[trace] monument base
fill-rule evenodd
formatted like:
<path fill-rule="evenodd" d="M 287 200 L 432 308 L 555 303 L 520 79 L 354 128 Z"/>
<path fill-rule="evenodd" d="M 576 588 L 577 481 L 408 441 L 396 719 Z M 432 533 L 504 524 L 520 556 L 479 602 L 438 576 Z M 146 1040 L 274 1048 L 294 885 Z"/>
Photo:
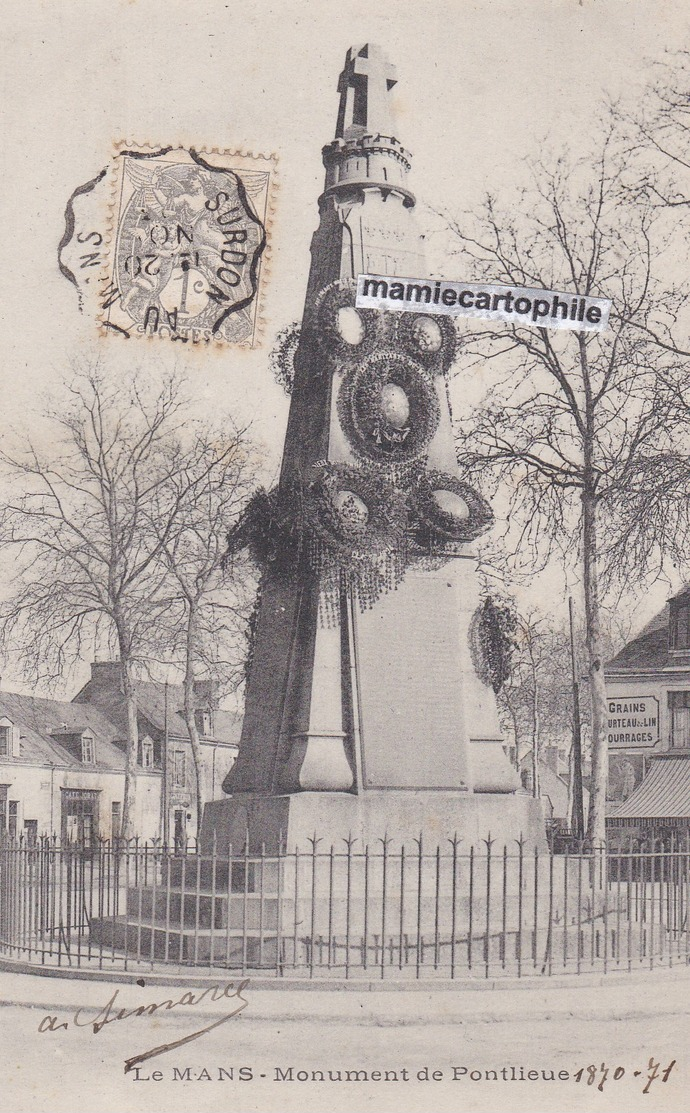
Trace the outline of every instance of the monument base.
<path fill-rule="evenodd" d="M 515 851 L 517 839 L 522 838 L 526 848 L 547 849 L 542 801 L 519 793 L 465 793 L 454 791 L 433 791 L 366 790 L 358 795 L 339 792 L 303 792 L 277 796 L 240 793 L 205 804 L 199 849 L 202 854 L 227 854 L 229 846 L 240 853 L 247 839 L 249 853 L 276 854 L 281 843 L 284 851 L 309 850 L 314 836 L 321 839 L 320 850 L 332 845 L 340 849 L 341 840 L 356 839 L 358 850 L 385 837 L 392 840 L 392 846 L 411 843 L 421 835 L 427 848 L 443 844 L 457 836 L 464 851 L 488 838 L 492 838 L 494 850 L 501 851 L 504 845 Z"/>

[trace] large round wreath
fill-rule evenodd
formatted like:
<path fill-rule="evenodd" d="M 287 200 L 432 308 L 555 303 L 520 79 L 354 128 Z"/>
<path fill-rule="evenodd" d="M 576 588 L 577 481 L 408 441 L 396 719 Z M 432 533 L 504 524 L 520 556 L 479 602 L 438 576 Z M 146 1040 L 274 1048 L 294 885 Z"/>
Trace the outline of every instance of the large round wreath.
<path fill-rule="evenodd" d="M 457 335 L 453 322 L 446 317 L 437 315 L 404 312 L 396 315 L 396 340 L 406 352 L 430 370 L 440 374 L 449 370 L 455 357 L 457 346 Z"/>
<path fill-rule="evenodd" d="M 279 331 L 269 357 L 269 363 L 275 379 L 288 395 L 292 394 L 295 375 L 295 356 L 301 340 L 302 333 L 299 323 L 294 322 Z"/>
<path fill-rule="evenodd" d="M 415 541 L 426 551 L 434 552 L 450 543 L 471 541 L 485 531 L 493 521 L 493 513 L 488 503 L 472 487 L 453 476 L 439 471 L 432 471 L 421 474 L 410 492 L 409 503 L 413 516 Z M 459 516 L 444 510 L 437 497 L 441 492 L 448 492 L 462 500 L 467 509 L 467 516 Z"/>
<path fill-rule="evenodd" d="M 418 364 L 393 350 L 383 350 L 349 371 L 339 392 L 338 405 L 340 420 L 356 453 L 365 459 L 394 465 L 416 460 L 427 446 L 435 433 L 440 419 L 440 406 L 431 376 Z M 393 424 L 387 413 L 385 401 L 385 388 L 396 390 L 410 412 Z"/>
<path fill-rule="evenodd" d="M 515 633 L 517 626 L 517 617 L 512 607 L 487 597 L 474 613 L 471 620 L 468 635 L 470 652 L 475 671 L 484 685 L 492 687 L 495 693 L 499 692 L 511 675 L 516 644 Z"/>
<path fill-rule="evenodd" d="M 350 280 L 340 280 L 332 283 L 321 291 L 316 301 L 316 332 L 320 343 L 328 355 L 334 356 L 340 365 L 358 361 L 372 352 L 378 343 L 383 331 L 382 315 L 380 311 L 355 308 L 356 284 Z M 341 310 L 347 310 L 355 315 L 362 331 L 361 339 L 357 342 L 349 342 L 342 334 L 339 324 Z"/>
<path fill-rule="evenodd" d="M 320 468 L 303 494 L 304 517 L 307 531 L 332 553 L 333 561 L 366 558 L 400 546 L 404 541 L 407 521 L 405 496 L 378 474 L 374 475 L 362 469 L 343 464 L 327 464 Z"/>
<path fill-rule="evenodd" d="M 393 590 L 404 576 L 407 565 L 407 508 L 404 494 L 383 479 L 362 469 L 342 464 L 324 465 L 303 492 L 303 509 L 309 566 L 321 576 L 320 614 L 329 626 L 338 621 L 343 591 L 352 592 L 362 609 L 370 608 L 383 593 Z"/>
<path fill-rule="evenodd" d="M 261 570 L 270 569 L 287 580 L 299 579 L 307 570 L 321 576 L 323 615 L 329 624 L 337 619 L 342 591 L 351 589 L 362 607 L 370 607 L 383 592 L 393 590 L 404 574 L 408 563 L 407 540 L 407 508 L 405 494 L 380 476 L 343 464 L 326 464 L 313 469 L 303 482 L 270 491 L 260 490 L 253 496 L 239 522 L 228 537 L 228 555 L 246 547 Z"/>

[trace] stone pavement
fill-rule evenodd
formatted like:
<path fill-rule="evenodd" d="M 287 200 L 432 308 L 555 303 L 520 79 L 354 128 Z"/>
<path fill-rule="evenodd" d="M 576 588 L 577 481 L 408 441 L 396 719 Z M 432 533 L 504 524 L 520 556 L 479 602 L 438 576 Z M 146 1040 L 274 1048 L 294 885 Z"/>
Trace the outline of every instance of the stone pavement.
<path fill-rule="evenodd" d="M 399 985 L 373 982 L 330 985 L 323 982 L 251 979 L 242 994 L 250 1003 L 242 1016 L 255 1021 L 312 1020 L 385 1026 L 425 1023 L 484 1023 L 567 1017 L 601 1021 L 687 1015 L 690 1005 L 690 967 L 679 967 L 651 971 L 609 974 L 605 977 L 575 976 L 488 982 L 484 980 Z M 216 983 L 201 975 L 197 981 L 187 976 L 149 976 L 140 970 L 112 979 L 94 980 L 63 969 L 59 977 L 0 970 L 0 1007 L 8 1005 L 63 1011 L 83 1007 L 99 1008 L 118 989 L 118 1003 L 128 1008 L 181 995 Z M 185 1006 L 185 1015 L 217 1016 L 219 1006 L 203 1002 Z M 238 984 L 242 977 L 230 973 L 227 980 Z M 221 974 L 219 984 L 226 984 Z"/>
<path fill-rule="evenodd" d="M 125 982 L 50 977 L 0 970 L 0 1034 L 5 1052 L 1 1108 L 24 1113 L 73 1113 L 75 1106 L 97 1113 L 149 1113 L 156 1108 L 171 1113 L 213 1113 L 229 1108 L 245 1113 L 494 1113 L 500 1108 L 516 1113 L 647 1113 L 686 1113 L 690 1070 L 686 1056 L 690 971 L 685 968 L 598 979 L 552 979 L 511 987 L 470 989 L 467 982 L 375 992 L 365 986 L 304 989 L 304 983 L 249 984 L 242 993 L 248 1004 L 242 1013 L 217 1027 L 225 1003 L 189 1005 L 179 999 L 193 991 L 191 981 L 152 984 L 132 973 Z M 111 1000 L 113 1013 L 167 1000 L 185 1005 L 153 1016 L 127 1016 L 96 1034 L 91 1023 Z M 311 1072 L 362 1071 L 368 1080 L 318 1081 Z M 649 1093 L 645 1093 L 651 1059 L 663 1070 L 675 1063 L 666 1084 L 657 1076 Z M 154 1048 L 157 1056 L 125 1074 L 125 1064 Z M 590 1069 L 600 1083 L 605 1067 L 608 1072 L 602 1091 L 587 1082 Z M 373 1073 L 392 1070 L 395 1078 L 376 1081 Z M 75 1009 L 81 1006 L 95 1011 L 83 1013 L 75 1026 Z M 45 1016 L 53 1016 L 58 1027 L 45 1028 Z"/>

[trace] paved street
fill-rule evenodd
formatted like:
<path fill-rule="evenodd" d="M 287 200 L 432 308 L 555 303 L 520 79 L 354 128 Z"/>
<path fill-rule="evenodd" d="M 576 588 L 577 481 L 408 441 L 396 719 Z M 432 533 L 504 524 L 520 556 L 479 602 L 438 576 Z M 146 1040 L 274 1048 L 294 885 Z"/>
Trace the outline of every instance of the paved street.
<path fill-rule="evenodd" d="M 0 1013 L 6 1068 L 0 1108 L 18 1112 L 73 1113 L 78 1106 L 99 1113 L 161 1109 L 167 1112 L 235 1109 L 247 1113 L 263 1110 L 434 1111 L 557 1110 L 686 1111 L 689 1074 L 686 1054 L 690 976 L 684 971 L 661 973 L 651 981 L 610 982 L 605 986 L 519 989 L 378 992 L 245 989 L 247 1006 L 243 1013 L 186 1045 L 149 1059 L 125 1075 L 124 1060 L 198 1032 L 236 1007 L 236 997 L 196 1006 L 181 1004 L 156 1016 L 134 1016 L 108 1023 L 95 1035 L 91 1026 L 118 988 L 110 1013 L 170 999 L 180 1002 L 186 987 L 122 985 L 0 974 L 1 995 L 25 1004 L 5 1004 Z M 311 1080 L 312 1071 L 350 1072 L 368 1070 L 370 1082 Z M 39 1023 L 46 1014 L 68 1027 L 39 1033 Z M 649 1059 L 660 1065 L 646 1095 L 642 1092 L 649 1081 Z M 85 1026 L 74 1026 L 74 1008 L 81 1003 L 86 1007 L 76 1020 Z M 590 1063 L 598 1068 L 592 1085 L 587 1085 Z M 661 1079 L 673 1058 L 677 1061 L 665 1083 Z M 600 1092 L 602 1063 L 610 1069 Z M 547 1080 L 519 1076 L 545 1071 Z M 481 1072 L 481 1080 L 471 1080 L 468 1072 Z M 572 1076 L 585 1067 L 579 1083 Z"/>

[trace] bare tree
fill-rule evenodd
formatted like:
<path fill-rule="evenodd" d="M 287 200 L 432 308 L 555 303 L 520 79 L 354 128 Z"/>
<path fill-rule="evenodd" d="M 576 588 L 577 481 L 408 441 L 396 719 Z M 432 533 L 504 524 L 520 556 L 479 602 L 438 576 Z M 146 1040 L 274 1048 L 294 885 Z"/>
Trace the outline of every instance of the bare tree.
<path fill-rule="evenodd" d="M 179 663 L 183 673 L 184 714 L 194 762 L 198 836 L 204 804 L 200 734 L 196 718 L 195 683 L 202 675 L 227 692 L 237 687 L 243 679 L 245 633 L 255 587 L 247 561 L 238 556 L 226 559 L 227 537 L 251 491 L 256 471 L 256 453 L 249 441 L 247 430 L 227 422 L 222 430 L 215 432 L 197 428 L 188 431 L 177 455 L 183 462 L 159 490 L 151 525 L 159 539 L 168 574 L 167 592 L 171 604 L 165 624 L 167 649 L 172 660 Z"/>
<path fill-rule="evenodd" d="M 633 194 L 643 195 L 655 206 L 673 211 L 676 222 L 690 209 L 690 50 L 667 50 L 662 58 L 655 60 L 645 77 L 645 86 L 642 96 L 636 96 L 632 105 L 623 100 L 613 105 L 613 114 L 621 126 L 629 172 L 626 176 L 626 183 Z"/>
<path fill-rule="evenodd" d="M 611 113 L 619 128 L 625 167 L 623 181 L 627 195 L 653 210 L 668 228 L 673 254 L 663 262 L 668 273 L 682 275 L 687 272 L 686 263 L 690 230 L 690 50 L 668 50 L 644 73 L 644 90 L 611 105 Z M 659 537 L 663 535 L 666 548 L 676 568 L 687 566 L 689 465 L 687 450 L 661 452 L 652 460 L 637 461 L 629 486 L 625 520 L 619 517 L 616 534 L 618 540 L 612 559 L 630 565 L 639 564 L 651 547 L 659 548 Z M 685 413 L 686 428 L 690 428 L 690 400 L 685 381 L 675 383 L 678 407 Z M 690 321 L 685 313 L 676 324 L 685 332 L 685 349 L 689 348 Z"/>
<path fill-rule="evenodd" d="M 148 526 L 160 491 L 179 470 L 178 434 L 185 416 L 185 400 L 178 382 L 171 377 L 156 389 L 146 390 L 138 376 L 117 379 L 93 369 L 81 374 L 66 388 L 66 398 L 48 412 L 41 448 L 29 438 L 16 453 L 5 452 L 2 457 L 14 495 L 10 495 L 3 517 L 0 542 L 12 550 L 14 565 L 12 592 L 0 610 L 0 630 L 3 648 L 16 653 L 26 673 L 36 681 L 56 681 L 88 650 L 105 646 L 119 654 L 127 719 L 127 748 L 122 823 L 122 837 L 130 837 L 138 746 L 136 680 L 138 670 L 155 652 L 155 632 L 170 603 L 165 593 L 165 573 L 158 558 L 178 513 L 179 501 L 169 500 L 167 519 L 154 534 Z"/>
<path fill-rule="evenodd" d="M 588 836 L 597 843 L 604 840 L 607 756 L 601 613 L 602 576 L 612 582 L 617 573 L 639 576 L 657 568 L 670 541 L 664 521 L 638 521 L 634 567 L 622 561 L 615 531 L 626 519 L 626 507 L 641 497 L 645 479 L 655 474 L 659 461 L 682 454 L 683 415 L 678 402 L 688 362 L 675 341 L 674 326 L 687 300 L 685 289 L 660 277 L 666 249 L 653 207 L 639 198 L 633 203 L 626 192 L 610 138 L 593 158 L 575 163 L 562 157 L 551 168 L 539 162 L 534 168 L 534 185 L 513 200 L 510 212 L 501 212 L 490 196 L 479 218 L 448 221 L 464 263 L 474 279 L 613 299 L 609 330 L 599 333 L 567 332 L 517 324 L 467 327 L 462 337 L 461 371 L 465 376 L 479 367 L 490 372 L 490 384 L 483 401 L 461 426 L 458 439 L 459 459 L 466 473 L 500 486 L 510 500 L 509 518 L 516 550 L 528 553 L 534 567 L 554 557 L 577 558 L 582 583 L 589 687 L 591 695 L 592 775 Z"/>
<path fill-rule="evenodd" d="M 498 693 L 499 709 L 504 719 L 508 719 L 515 741 L 517 764 L 519 769 L 526 752 L 530 752 L 532 792 L 536 798 L 540 795 L 540 768 L 544 743 L 555 746 L 567 739 L 570 731 L 572 710 L 566 633 L 555 626 L 552 616 L 533 608 L 516 613 L 515 646 L 510 677 Z"/>

